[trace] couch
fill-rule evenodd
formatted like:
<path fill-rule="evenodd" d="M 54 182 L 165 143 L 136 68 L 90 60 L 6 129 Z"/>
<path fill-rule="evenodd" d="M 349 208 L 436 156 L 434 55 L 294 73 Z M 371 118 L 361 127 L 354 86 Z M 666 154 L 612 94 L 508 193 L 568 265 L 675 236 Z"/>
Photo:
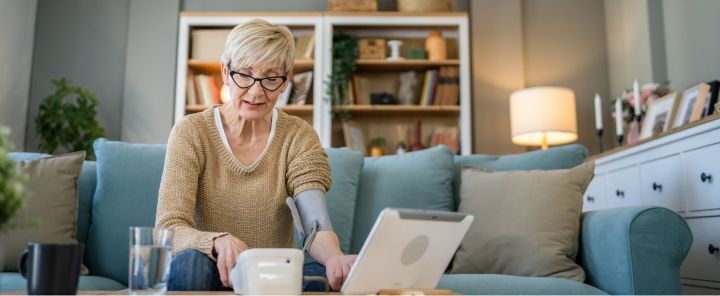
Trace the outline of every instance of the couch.
<path fill-rule="evenodd" d="M 679 269 L 693 239 L 685 221 L 674 212 L 660 207 L 639 206 L 584 213 L 581 224 L 580 251 L 577 261 L 586 271 L 587 279 L 585 283 L 559 278 L 544 278 L 491 274 L 445 274 L 437 287 L 465 294 L 682 294 Z M 455 156 L 442 147 L 396 156 L 364 158 L 358 153 L 345 148 L 327 148 L 333 180 L 328 199 L 331 218 L 345 252 L 357 253 L 380 210 L 386 206 L 451 210 L 457 208 L 460 166 L 469 165 L 495 170 L 561 169 L 575 166 L 585 161 L 586 149 L 579 145 L 568 145 L 547 150 L 504 156 L 477 155 Z M 126 288 L 128 263 L 128 226 L 154 226 L 158 187 L 164 165 L 165 145 L 133 144 L 98 139 L 95 143 L 97 161 L 85 161 L 78 183 L 80 193 L 77 228 L 77 240 L 86 245 L 84 263 L 91 273 L 80 277 L 79 290 L 118 290 Z M 25 280 L 16 272 L 3 272 L 0 276 L 0 291 L 20 291 L 25 289 Z M 33 153 L 10 153 L 14 159 L 36 159 L 45 155 Z"/>

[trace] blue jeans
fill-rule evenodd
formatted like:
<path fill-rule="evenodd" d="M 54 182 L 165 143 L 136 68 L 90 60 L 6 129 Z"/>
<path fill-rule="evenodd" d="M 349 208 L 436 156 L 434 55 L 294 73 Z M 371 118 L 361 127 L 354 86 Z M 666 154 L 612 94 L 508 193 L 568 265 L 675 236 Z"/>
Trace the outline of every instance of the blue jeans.
<path fill-rule="evenodd" d="M 172 258 L 168 283 L 168 291 L 232 291 L 232 288 L 223 287 L 217 267 L 216 262 L 202 252 L 193 249 L 189 249 L 180 252 Z M 321 276 L 325 277 L 325 267 L 317 262 L 312 262 L 304 265 L 303 275 Z M 303 282 L 303 291 L 324 291 L 324 284 L 317 282 Z"/>

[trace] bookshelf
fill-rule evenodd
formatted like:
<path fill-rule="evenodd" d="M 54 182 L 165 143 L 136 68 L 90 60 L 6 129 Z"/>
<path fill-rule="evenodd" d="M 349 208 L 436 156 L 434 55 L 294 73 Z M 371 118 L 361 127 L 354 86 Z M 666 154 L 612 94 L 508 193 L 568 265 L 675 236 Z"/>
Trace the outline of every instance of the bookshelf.
<path fill-rule="evenodd" d="M 325 97 L 327 81 L 332 69 L 332 37 L 334 32 L 340 30 L 360 38 L 398 39 L 402 41 L 401 56 L 407 57 L 409 47 L 424 48 L 424 42 L 431 31 L 440 30 L 447 42 L 448 59 L 437 61 L 408 59 L 393 61 L 382 59 L 361 59 L 357 61 L 355 76 L 365 79 L 371 86 L 368 93 L 362 93 L 365 99 L 340 108 L 348 113 L 366 137 L 368 143 L 373 137 L 385 137 L 387 145 L 384 150 L 393 154 L 399 138 L 397 126 L 413 126 L 416 121 L 422 122 L 422 141 L 427 147 L 435 130 L 453 129 L 458 131 L 458 152 L 464 155 L 471 154 L 472 134 L 470 88 L 470 62 L 468 17 L 466 13 L 401 13 L 393 12 L 359 13 L 312 12 L 306 13 L 196 13 L 180 13 L 174 118 L 176 123 L 185 115 L 204 110 L 210 105 L 187 100 L 189 77 L 204 75 L 221 82 L 219 60 L 225 38 L 202 40 L 195 34 L 203 30 L 228 30 L 237 25 L 255 18 L 262 18 L 271 23 L 288 26 L 297 38 L 307 34 L 314 34 L 313 58 L 295 60 L 295 73 L 313 70 L 313 82 L 310 98 L 311 104 L 281 106 L 285 112 L 301 117 L 313 125 L 324 147 L 334 147 L 345 146 L 343 123 L 331 114 L 331 104 Z M 429 71 L 438 71 L 443 68 L 455 69 L 456 85 L 454 102 L 420 104 L 417 100 L 413 105 L 372 105 L 366 95 L 380 91 L 391 93 L 397 97 L 400 72 L 415 71 L 421 86 L 425 83 L 424 76 Z M 221 48 L 216 58 L 199 55 L 193 47 L 216 43 Z"/>
<path fill-rule="evenodd" d="M 353 78 L 352 88 L 370 86 L 369 93 L 377 93 L 386 92 L 398 97 L 399 74 L 403 72 L 416 71 L 420 86 L 424 84 L 423 76 L 427 71 L 448 68 L 456 69 L 457 86 L 454 104 L 452 100 L 441 103 L 422 104 L 418 101 L 410 105 L 369 105 L 366 91 L 354 92 L 351 104 L 340 108 L 350 114 L 353 126 L 362 130 L 363 137 L 368 144 L 372 138 L 383 137 L 386 141 L 385 151 L 393 154 L 401 137 L 397 127 L 408 128 L 411 135 L 403 137 L 407 147 L 414 142 L 412 134 L 416 122 L 420 121 L 422 126 L 421 142 L 429 147 L 435 137 L 434 131 L 457 130 L 458 152 L 464 155 L 471 154 L 472 130 L 471 117 L 469 67 L 470 63 L 468 18 L 466 13 L 409 13 L 387 12 L 365 13 L 328 12 L 324 14 L 322 58 L 324 77 L 329 77 L 332 67 L 332 38 L 335 31 L 342 31 L 358 38 L 393 40 L 399 40 L 403 42 L 400 53 L 404 60 L 390 61 L 383 59 L 361 59 L 357 61 L 355 75 L 358 79 Z M 447 59 L 438 61 L 407 59 L 409 48 L 424 48 L 424 42 L 431 31 L 440 31 L 447 42 Z M 321 139 L 326 146 L 345 146 L 343 122 L 330 116 L 331 108 L 330 103 L 323 101 L 323 123 L 320 131 Z"/>
<path fill-rule="evenodd" d="M 314 34 L 312 57 L 319 56 L 322 40 L 322 36 L 319 32 L 322 26 L 322 13 L 211 13 L 194 12 L 180 14 L 176 84 L 176 91 L 174 111 L 174 123 L 186 115 L 204 110 L 210 106 L 222 103 L 216 99 L 209 102 L 196 98 L 191 102 L 188 96 L 189 91 L 188 87 L 190 82 L 196 83 L 197 76 L 204 75 L 215 80 L 218 89 L 211 91 L 219 94 L 219 87 L 222 83 L 220 75 L 220 57 L 223 49 L 226 34 L 235 26 L 255 18 L 262 18 L 271 23 L 288 26 L 296 39 L 310 34 Z M 312 80 L 312 88 L 309 92 L 307 103 L 303 105 L 288 105 L 279 107 L 285 112 L 302 118 L 319 130 L 322 123 L 315 114 L 320 112 L 320 105 L 315 103 L 322 100 L 323 89 L 322 83 L 314 83 L 322 80 L 321 59 L 314 58 L 301 58 L 294 61 L 294 73 L 313 71 Z"/>

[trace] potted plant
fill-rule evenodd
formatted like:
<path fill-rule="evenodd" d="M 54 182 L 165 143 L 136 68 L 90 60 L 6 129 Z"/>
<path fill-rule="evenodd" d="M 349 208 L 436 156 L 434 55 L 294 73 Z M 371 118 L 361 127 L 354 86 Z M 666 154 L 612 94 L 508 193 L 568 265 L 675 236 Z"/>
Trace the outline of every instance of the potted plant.
<path fill-rule="evenodd" d="M 348 104 L 347 100 L 348 96 L 347 92 L 348 88 L 348 84 L 351 80 L 356 67 L 357 60 L 359 55 L 358 42 L 357 38 L 347 33 L 340 31 L 336 31 L 333 36 L 332 59 L 332 69 L 326 91 L 327 98 L 330 101 L 332 108 L 331 114 L 339 117 L 343 120 L 348 120 L 350 116 L 349 112 L 341 107 Z"/>
<path fill-rule="evenodd" d="M 17 172 L 16 162 L 6 155 L 13 149 L 11 144 L 8 139 L 9 131 L 7 128 L 0 126 L 0 234 L 10 226 L 10 220 L 15 215 L 25 202 L 26 195 L 24 189 L 24 184 L 25 178 Z M 0 266 L 3 266 L 3 256 L 2 243 L 0 240 Z"/>
<path fill-rule="evenodd" d="M 383 137 L 376 137 L 371 140 L 370 145 L 370 155 L 373 156 L 383 156 L 384 154 L 384 148 L 386 141 Z"/>
<path fill-rule="evenodd" d="M 35 119 L 36 125 L 36 131 L 40 138 L 39 149 L 43 152 L 52 154 L 61 147 L 67 151 L 76 151 L 85 150 L 88 159 L 94 159 L 93 143 L 96 138 L 104 137 L 104 131 L 95 118 L 96 114 L 97 100 L 94 94 L 88 90 L 71 85 L 66 79 L 52 80 L 57 90 L 44 99 L 39 108 L 39 113 Z"/>

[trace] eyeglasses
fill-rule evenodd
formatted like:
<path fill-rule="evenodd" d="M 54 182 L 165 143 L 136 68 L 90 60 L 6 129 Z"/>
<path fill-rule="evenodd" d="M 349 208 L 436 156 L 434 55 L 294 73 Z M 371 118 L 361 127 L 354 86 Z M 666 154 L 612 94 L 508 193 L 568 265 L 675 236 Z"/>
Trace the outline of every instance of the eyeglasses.
<path fill-rule="evenodd" d="M 252 87 L 255 83 L 259 81 L 261 86 L 265 89 L 269 91 L 274 91 L 280 88 L 287 79 L 287 75 L 277 76 L 273 76 L 261 78 L 256 78 L 252 76 L 245 74 L 236 72 L 232 70 L 229 73 L 230 77 L 239 88 L 248 88 Z"/>

